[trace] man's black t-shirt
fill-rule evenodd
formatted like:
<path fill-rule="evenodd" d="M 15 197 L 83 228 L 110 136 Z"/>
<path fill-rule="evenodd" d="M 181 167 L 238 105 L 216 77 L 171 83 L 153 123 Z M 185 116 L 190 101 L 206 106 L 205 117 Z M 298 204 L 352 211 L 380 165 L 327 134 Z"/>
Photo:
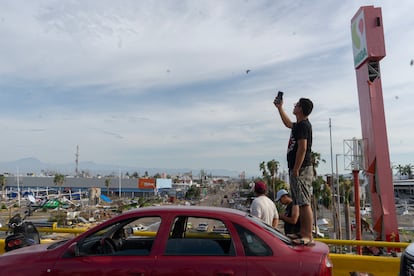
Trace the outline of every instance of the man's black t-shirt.
<path fill-rule="evenodd" d="M 308 119 L 295 123 L 293 123 L 290 137 L 288 145 L 287 158 L 289 171 L 293 169 L 295 164 L 296 155 L 298 147 L 298 140 L 305 139 L 307 140 L 307 147 L 305 157 L 301 167 L 312 166 L 311 159 L 312 135 L 312 126 Z"/>

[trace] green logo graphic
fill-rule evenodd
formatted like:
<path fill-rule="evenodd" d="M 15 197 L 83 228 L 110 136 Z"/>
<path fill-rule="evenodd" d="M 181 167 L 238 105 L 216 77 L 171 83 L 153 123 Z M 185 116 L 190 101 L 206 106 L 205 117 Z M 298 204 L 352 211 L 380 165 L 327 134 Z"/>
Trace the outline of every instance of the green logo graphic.
<path fill-rule="evenodd" d="M 354 22 L 352 25 L 352 38 L 353 44 L 356 49 L 360 49 L 361 45 L 361 41 L 360 36 L 358 33 L 357 28 L 357 22 Z"/>
<path fill-rule="evenodd" d="M 366 38 L 364 37 L 364 33 L 365 29 L 364 26 L 363 13 L 359 18 L 352 23 L 351 30 L 352 41 L 353 45 L 354 59 L 354 65 L 357 66 L 363 62 L 368 56 L 368 54 L 366 46 Z"/>

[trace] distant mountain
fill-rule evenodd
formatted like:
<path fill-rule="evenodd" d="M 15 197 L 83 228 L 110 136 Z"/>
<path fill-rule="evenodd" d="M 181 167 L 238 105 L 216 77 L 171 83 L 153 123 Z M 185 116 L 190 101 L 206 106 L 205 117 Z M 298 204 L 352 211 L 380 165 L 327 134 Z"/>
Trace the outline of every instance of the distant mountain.
<path fill-rule="evenodd" d="M 30 158 L 25 158 L 14 161 L 8 162 L 0 162 L 0 172 L 3 173 L 15 174 L 19 171 L 19 174 L 23 174 L 32 172 L 36 173 L 40 173 L 40 171 L 45 169 L 49 166 L 47 164 L 43 163 L 37 159 L 32 157 L 28 157 Z"/>
<path fill-rule="evenodd" d="M 44 163 L 34 157 L 30 157 L 8 162 L 0 162 L 0 174 L 9 173 L 7 174 L 16 175 L 18 171 L 19 175 L 25 175 L 31 173 L 38 175 L 44 172 L 52 172 L 73 175 L 75 174 L 75 164 L 52 164 Z M 123 175 L 127 172 L 131 174 L 137 171 L 139 175 L 143 175 L 147 171 L 149 175 L 153 175 L 157 173 L 166 173 L 172 175 L 180 174 L 192 172 L 194 177 L 200 174 L 200 169 L 183 168 L 179 169 L 161 168 L 139 168 L 130 166 L 128 167 L 123 166 L 121 169 L 118 165 L 97 164 L 91 161 L 86 161 L 82 162 L 79 162 L 78 168 L 79 172 L 83 171 L 88 172 L 92 175 L 99 175 L 119 174 L 119 170 Z M 205 172 L 214 176 L 221 176 L 238 177 L 240 172 L 223 169 L 204 169 Z"/>

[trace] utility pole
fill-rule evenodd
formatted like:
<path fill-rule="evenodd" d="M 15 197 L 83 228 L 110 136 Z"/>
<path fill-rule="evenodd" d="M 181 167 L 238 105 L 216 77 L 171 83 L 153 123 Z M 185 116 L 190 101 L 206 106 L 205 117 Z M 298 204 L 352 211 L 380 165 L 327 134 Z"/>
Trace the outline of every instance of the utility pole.
<path fill-rule="evenodd" d="M 336 179 L 337 197 L 338 215 L 338 230 L 339 235 L 338 238 L 341 239 L 342 239 L 342 232 L 341 219 L 340 198 L 340 186 L 339 181 L 338 164 L 338 156 L 343 155 L 341 154 L 336 154 Z"/>
<path fill-rule="evenodd" d="M 336 204 L 335 195 L 334 178 L 333 159 L 332 139 L 331 124 L 331 118 L 329 118 L 329 122 L 330 140 L 330 144 L 331 164 L 331 180 L 329 184 L 330 184 L 332 193 L 333 193 L 332 197 L 332 213 L 334 229 L 334 237 L 332 238 L 336 239 L 337 237 L 340 238 L 340 230 L 338 226 L 338 214 Z M 339 193 L 339 189 L 337 192 Z"/>
<path fill-rule="evenodd" d="M 121 169 L 119 169 L 119 184 L 118 182 L 119 190 L 119 198 L 121 198 L 122 190 L 122 186 L 121 173 Z"/>
<path fill-rule="evenodd" d="M 75 177 L 78 177 L 79 175 L 78 164 L 79 166 L 79 147 L 77 144 L 77 148 L 75 156 L 76 157 L 75 162 L 76 165 L 75 170 Z"/>

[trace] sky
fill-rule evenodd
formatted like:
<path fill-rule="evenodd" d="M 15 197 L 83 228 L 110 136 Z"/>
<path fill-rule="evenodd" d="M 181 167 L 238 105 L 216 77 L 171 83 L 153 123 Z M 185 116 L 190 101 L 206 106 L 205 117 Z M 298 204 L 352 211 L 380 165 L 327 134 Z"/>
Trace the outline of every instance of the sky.
<path fill-rule="evenodd" d="M 287 170 L 286 153 L 290 130 L 284 127 L 272 101 L 279 90 L 284 91 L 284 108 L 294 121 L 293 106 L 301 96 L 309 98 L 315 103 L 310 119 L 313 127 L 313 151 L 318 152 L 325 161 L 319 165 L 318 174 L 329 173 L 336 168 L 337 154 L 339 171 L 344 173 L 344 141 L 354 138 L 361 139 L 361 124 L 351 39 L 351 19 L 361 6 L 372 5 L 382 8 L 386 54 L 380 65 L 391 164 L 414 164 L 412 105 L 414 82 L 414 66 L 409 64 L 414 57 L 414 1 L 335 1 L 331 0 L 299 1 L 230 0 L 112 1 L 99 0 L 61 1 L 39 0 L 34 1 L 0 0 L 0 163 L 33 157 L 47 163 L 74 163 L 78 145 L 79 160 L 112 165 L 117 169 L 126 166 L 162 168 L 190 168 L 194 170 L 226 169 L 260 176 L 259 164 L 274 159 L 280 163 L 280 171 Z"/>

